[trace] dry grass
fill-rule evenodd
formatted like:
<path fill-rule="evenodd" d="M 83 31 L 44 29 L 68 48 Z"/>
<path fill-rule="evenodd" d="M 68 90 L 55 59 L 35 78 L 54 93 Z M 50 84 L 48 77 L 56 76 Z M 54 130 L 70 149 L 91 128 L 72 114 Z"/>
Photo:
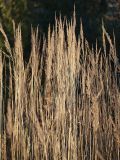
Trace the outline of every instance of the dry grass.
<path fill-rule="evenodd" d="M 44 41 L 42 50 L 40 50 L 40 42 L 38 38 L 38 31 L 32 31 L 31 42 L 32 46 L 30 58 L 28 64 L 25 64 L 23 58 L 23 52 L 21 32 L 21 27 L 19 26 L 15 31 L 14 48 L 11 48 L 6 35 L 1 26 L 0 30 L 3 34 L 5 41 L 6 52 L 1 50 L 0 55 L 0 111 L 2 108 L 2 130 L 1 134 L 2 152 L 2 160 L 10 159 L 13 160 L 69 160 L 120 160 L 120 92 L 118 88 L 118 81 L 117 74 L 119 66 L 116 54 L 115 45 L 110 38 L 103 26 L 103 49 L 98 49 L 97 44 L 96 45 L 96 49 L 90 49 L 88 42 L 84 37 L 83 29 L 81 23 L 80 31 L 80 35 L 78 39 L 76 39 L 75 32 L 76 22 L 73 16 L 73 20 L 69 23 L 56 19 L 56 23 L 53 31 L 52 32 L 49 26 L 48 39 Z M 108 42 L 110 46 L 109 51 L 106 51 L 106 43 Z"/>

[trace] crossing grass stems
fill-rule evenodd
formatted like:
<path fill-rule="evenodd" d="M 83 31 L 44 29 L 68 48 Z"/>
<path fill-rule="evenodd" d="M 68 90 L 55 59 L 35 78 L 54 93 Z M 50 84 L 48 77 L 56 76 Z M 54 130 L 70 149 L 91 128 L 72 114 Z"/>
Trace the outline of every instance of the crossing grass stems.
<path fill-rule="evenodd" d="M 31 37 L 31 52 L 29 62 L 25 63 L 23 56 L 23 51 L 21 30 L 21 26 L 15 27 L 14 23 L 14 46 L 12 49 L 1 24 L 0 31 L 2 32 L 6 49 L 6 51 L 0 50 L 0 113 L 2 116 L 0 120 L 1 125 L 0 129 L 1 133 L 0 137 L 1 145 L 1 159 L 24 160 L 59 160 L 57 159 L 66 160 L 107 160 L 105 159 L 114 160 L 112 159 L 119 160 L 120 158 L 120 92 L 117 85 L 118 80 L 116 76 L 120 66 L 117 57 L 114 40 L 113 42 L 103 25 L 103 43 L 102 50 L 96 46 L 96 48 L 90 48 L 88 43 L 84 36 L 83 28 L 81 23 L 80 30 L 80 34 L 78 39 L 76 39 L 75 30 L 76 25 L 75 14 L 70 22 L 57 19 L 53 31 L 49 26 L 48 33 L 48 37 L 42 44 L 43 48 L 40 50 L 41 42 L 38 37 L 38 29 L 35 31 L 32 30 Z M 3 77 L 6 68 L 9 72 L 9 84 L 3 84 L 7 75 Z M 3 96 L 3 88 L 8 88 L 7 93 L 5 91 L 4 94 L 8 94 L 7 103 Z M 43 72 L 44 74 L 44 91 L 41 91 L 42 86 Z M 106 53 L 106 43 L 109 43 L 110 47 L 108 53 Z M 111 61 L 114 63 L 114 71 L 112 70 Z M 66 29 L 66 34 L 64 33 Z"/>

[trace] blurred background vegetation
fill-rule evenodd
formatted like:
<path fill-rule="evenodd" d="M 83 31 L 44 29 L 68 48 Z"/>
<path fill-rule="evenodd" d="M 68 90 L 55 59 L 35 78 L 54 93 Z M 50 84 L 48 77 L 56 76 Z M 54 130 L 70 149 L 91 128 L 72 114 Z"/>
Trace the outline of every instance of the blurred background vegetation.
<path fill-rule="evenodd" d="M 42 34 L 47 34 L 47 30 L 49 23 L 53 26 L 55 19 L 55 13 L 58 17 L 60 12 L 62 16 L 62 19 L 65 15 L 69 20 L 73 14 L 74 6 L 75 5 L 76 16 L 77 20 L 77 24 L 76 33 L 79 33 L 79 27 L 80 19 L 82 19 L 84 30 L 85 35 L 90 43 L 94 45 L 96 41 L 96 37 L 100 46 L 101 44 L 101 38 L 102 30 L 101 28 L 102 20 L 104 20 L 105 26 L 107 30 L 110 34 L 112 37 L 113 33 L 113 29 L 114 31 L 116 36 L 117 46 L 117 50 L 119 50 L 120 49 L 119 40 L 120 34 L 119 30 L 120 26 L 120 13 L 119 15 L 120 6 L 119 8 L 120 2 L 115 0 L 59 0 L 25 0 L 0 0 L 0 21 L 2 24 L 7 34 L 12 45 L 13 41 L 12 36 L 13 38 L 12 20 L 13 20 L 17 23 L 21 22 L 23 35 L 23 41 L 25 53 L 25 57 L 27 57 L 30 49 L 30 43 L 28 39 L 30 38 L 31 25 L 34 27 L 39 26 L 41 35 Z M 2 39 L 0 36 L 0 45 L 2 48 L 3 44 Z"/>

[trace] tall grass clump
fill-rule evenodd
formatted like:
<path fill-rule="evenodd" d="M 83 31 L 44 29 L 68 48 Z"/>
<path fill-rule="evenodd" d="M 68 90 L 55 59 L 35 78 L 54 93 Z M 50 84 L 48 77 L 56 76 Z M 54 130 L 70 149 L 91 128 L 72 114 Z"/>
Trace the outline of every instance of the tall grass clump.
<path fill-rule="evenodd" d="M 25 63 L 23 56 L 23 51 L 21 29 L 20 24 L 16 29 L 14 26 L 14 47 L 12 48 L 2 27 L 0 27 L 5 43 L 5 49 L 0 51 L 0 112 L 0 116 L 1 148 L 1 159 L 4 160 L 58 160 L 120 160 L 120 98 L 119 81 L 118 77 L 120 66 L 116 53 L 115 40 L 112 40 L 103 25 L 103 45 L 101 49 L 96 46 L 95 48 L 90 48 L 88 42 L 84 36 L 82 25 L 80 27 L 80 34 L 77 39 L 75 34 L 76 22 L 75 17 L 69 22 L 56 19 L 56 21 L 53 31 L 49 26 L 48 33 L 48 37 L 42 43 L 38 37 L 38 29 L 35 31 L 32 30 L 31 39 L 31 52 L 29 62 Z M 109 48 L 106 47 L 107 44 Z"/>

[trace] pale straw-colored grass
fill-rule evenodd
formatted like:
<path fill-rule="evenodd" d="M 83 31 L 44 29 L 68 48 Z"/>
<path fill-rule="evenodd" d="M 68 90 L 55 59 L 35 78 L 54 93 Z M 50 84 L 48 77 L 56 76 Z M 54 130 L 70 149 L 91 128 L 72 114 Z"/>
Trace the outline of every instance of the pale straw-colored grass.
<path fill-rule="evenodd" d="M 5 43 L 6 50 L 0 52 L 0 109 L 2 109 L 2 123 L 1 138 L 2 148 L 1 152 L 3 160 L 9 159 L 16 160 L 98 160 L 120 160 L 120 92 L 117 85 L 118 84 L 117 73 L 119 71 L 120 65 L 118 61 L 115 46 L 115 42 L 110 37 L 103 25 L 103 49 L 99 49 L 96 43 L 96 48 L 90 48 L 88 43 L 84 36 L 83 28 L 81 22 L 79 38 L 77 40 L 75 33 L 76 22 L 74 13 L 73 19 L 69 22 L 56 19 L 54 30 L 48 29 L 48 37 L 42 44 L 38 37 L 38 29 L 35 31 L 32 30 L 31 39 L 31 52 L 28 64 L 26 64 L 23 59 L 23 53 L 21 29 L 20 24 L 15 30 L 15 23 L 14 26 L 14 46 L 12 49 L 2 26 L 0 27 Z M 110 47 L 109 52 L 106 48 L 106 43 L 109 43 Z M 41 50 L 40 46 L 44 46 Z"/>

